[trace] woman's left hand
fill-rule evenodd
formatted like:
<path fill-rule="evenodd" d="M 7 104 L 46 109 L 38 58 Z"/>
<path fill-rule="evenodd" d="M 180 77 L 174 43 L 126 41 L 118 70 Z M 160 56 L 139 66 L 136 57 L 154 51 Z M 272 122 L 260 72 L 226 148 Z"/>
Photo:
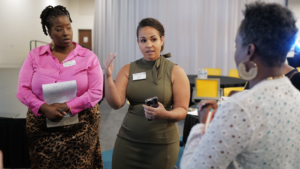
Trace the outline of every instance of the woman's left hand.
<path fill-rule="evenodd" d="M 143 105 L 144 109 L 145 115 L 146 118 L 154 120 L 158 120 L 167 119 L 168 115 L 168 113 L 164 107 L 159 101 L 158 103 L 158 107 L 156 108 L 145 105 Z"/>
<path fill-rule="evenodd" d="M 66 103 L 56 103 L 52 104 L 52 105 L 61 110 L 65 109 L 64 110 L 63 112 L 67 113 L 71 110 L 70 109 Z"/>

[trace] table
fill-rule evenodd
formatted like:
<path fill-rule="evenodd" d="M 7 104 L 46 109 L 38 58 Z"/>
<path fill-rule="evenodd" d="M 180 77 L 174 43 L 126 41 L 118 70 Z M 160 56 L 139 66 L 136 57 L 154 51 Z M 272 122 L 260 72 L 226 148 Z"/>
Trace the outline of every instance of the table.
<path fill-rule="evenodd" d="M 4 168 L 30 168 L 30 159 L 29 155 L 28 144 L 25 132 L 26 120 L 26 115 L 25 117 L 26 112 L 24 112 L 20 114 L 18 113 L 1 113 L 0 122 L 0 134 L 1 132 L 0 141 L 0 149 L 2 150 L 3 154 L 3 158 Z"/>
<path fill-rule="evenodd" d="M 198 116 L 187 114 L 185 118 L 183 132 L 183 138 L 182 140 L 184 144 L 186 143 L 188 136 L 193 126 L 197 124 L 198 122 L 199 124 L 199 121 Z M 194 105 L 189 108 L 196 108 L 196 105 Z"/>
<path fill-rule="evenodd" d="M 231 77 L 227 76 L 208 76 L 208 78 L 216 78 L 220 79 L 220 88 L 231 87 L 240 87 L 245 86 L 246 82 L 245 80 L 238 78 Z M 198 76 L 196 75 L 187 75 L 190 82 L 191 87 L 195 87 L 195 78 Z"/>

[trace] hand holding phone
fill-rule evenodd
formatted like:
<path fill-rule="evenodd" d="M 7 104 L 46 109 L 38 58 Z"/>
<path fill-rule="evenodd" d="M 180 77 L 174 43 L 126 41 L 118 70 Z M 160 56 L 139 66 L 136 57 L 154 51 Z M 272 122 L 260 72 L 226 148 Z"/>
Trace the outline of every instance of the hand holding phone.
<path fill-rule="evenodd" d="M 156 96 L 145 100 L 145 104 L 148 106 L 156 108 L 158 107 L 158 99 Z M 152 116 L 148 117 L 148 121 L 152 121 L 151 117 Z"/>

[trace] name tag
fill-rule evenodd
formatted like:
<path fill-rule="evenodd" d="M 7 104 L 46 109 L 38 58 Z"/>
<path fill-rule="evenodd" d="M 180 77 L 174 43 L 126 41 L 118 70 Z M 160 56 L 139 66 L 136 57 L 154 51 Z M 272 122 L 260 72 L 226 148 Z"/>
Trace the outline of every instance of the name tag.
<path fill-rule="evenodd" d="M 136 81 L 134 80 L 139 80 L 146 79 L 146 72 L 140 72 L 142 73 L 137 73 L 133 74 L 133 80 Z"/>
<path fill-rule="evenodd" d="M 74 60 L 70 61 L 68 61 L 63 63 L 64 68 L 65 67 L 67 67 L 71 66 L 76 65 L 76 61 Z"/>

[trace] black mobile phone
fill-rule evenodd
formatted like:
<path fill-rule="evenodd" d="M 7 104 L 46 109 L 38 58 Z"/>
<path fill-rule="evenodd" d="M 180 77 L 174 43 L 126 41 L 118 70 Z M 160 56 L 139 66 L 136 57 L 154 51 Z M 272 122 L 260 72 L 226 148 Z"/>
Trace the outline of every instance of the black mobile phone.
<path fill-rule="evenodd" d="M 158 99 L 156 96 L 145 100 L 146 105 L 149 106 L 156 108 L 158 107 Z M 148 121 L 152 121 L 151 117 L 149 120 L 148 118 Z"/>
<path fill-rule="evenodd" d="M 158 107 L 158 99 L 156 96 L 145 100 L 146 105 L 149 106 L 156 108 Z"/>

